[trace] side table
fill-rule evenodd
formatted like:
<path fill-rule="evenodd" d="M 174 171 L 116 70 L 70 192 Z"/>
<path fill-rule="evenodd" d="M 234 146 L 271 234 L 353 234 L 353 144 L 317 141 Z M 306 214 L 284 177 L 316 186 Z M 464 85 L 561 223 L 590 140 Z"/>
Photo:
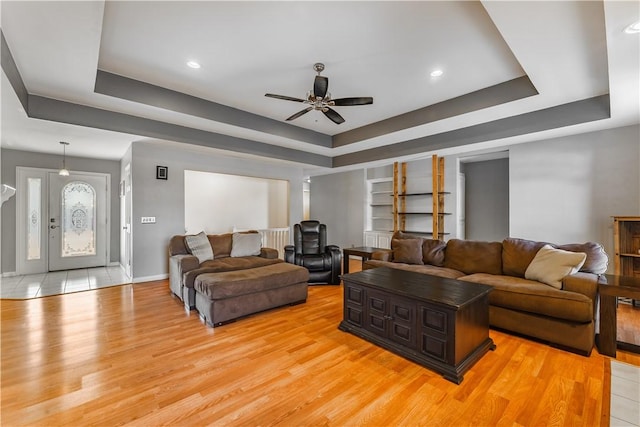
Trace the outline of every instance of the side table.
<path fill-rule="evenodd" d="M 635 352 L 640 352 L 640 347 L 629 343 L 618 343 L 617 338 L 617 297 L 625 297 L 635 299 L 640 299 L 640 277 L 620 276 L 605 274 L 600 276 L 598 285 L 600 297 L 600 329 L 597 341 L 598 347 L 600 353 L 615 358 L 618 346 L 625 349 Z"/>
<path fill-rule="evenodd" d="M 367 260 L 369 260 L 374 252 L 379 251 L 388 250 L 388 249 L 372 247 L 357 247 L 353 248 L 343 248 L 343 269 L 342 274 L 349 274 L 349 255 L 358 256 L 362 258 L 362 265 Z"/>

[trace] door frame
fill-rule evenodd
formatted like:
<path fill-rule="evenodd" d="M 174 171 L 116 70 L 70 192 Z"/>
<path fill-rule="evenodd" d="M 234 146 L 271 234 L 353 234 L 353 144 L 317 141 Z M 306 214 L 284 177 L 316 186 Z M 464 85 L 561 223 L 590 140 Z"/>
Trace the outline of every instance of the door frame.
<path fill-rule="evenodd" d="M 48 220 L 50 216 L 49 207 L 49 173 L 58 171 L 57 169 L 39 168 L 16 166 L 16 275 L 29 274 L 47 273 L 49 269 L 49 235 Z M 26 242 L 27 230 L 26 212 L 27 206 L 26 183 L 28 177 L 37 177 L 42 179 L 41 192 L 41 213 L 40 217 L 41 225 L 41 252 L 39 260 L 28 261 L 26 252 L 27 248 Z M 111 173 L 76 171 L 81 174 L 106 177 L 106 206 L 105 265 L 109 266 L 111 257 Z"/>

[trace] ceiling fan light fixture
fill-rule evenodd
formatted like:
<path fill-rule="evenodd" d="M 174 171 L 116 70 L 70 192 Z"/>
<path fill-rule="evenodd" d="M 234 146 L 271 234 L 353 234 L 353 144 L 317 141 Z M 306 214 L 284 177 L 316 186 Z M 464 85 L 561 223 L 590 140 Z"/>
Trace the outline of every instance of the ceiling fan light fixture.
<path fill-rule="evenodd" d="M 329 107 L 334 106 L 347 106 L 368 105 L 373 104 L 373 97 L 355 97 L 332 99 L 331 95 L 328 91 L 328 78 L 319 74 L 325 69 L 324 64 L 320 63 L 315 63 L 313 67 L 318 74 L 314 79 L 313 90 L 307 92 L 306 99 L 302 99 L 295 97 L 266 93 L 264 96 L 279 99 L 302 103 L 310 106 L 287 118 L 286 121 L 294 120 L 312 110 L 321 111 L 329 119 L 336 124 L 341 124 L 346 120 L 337 112 Z"/>

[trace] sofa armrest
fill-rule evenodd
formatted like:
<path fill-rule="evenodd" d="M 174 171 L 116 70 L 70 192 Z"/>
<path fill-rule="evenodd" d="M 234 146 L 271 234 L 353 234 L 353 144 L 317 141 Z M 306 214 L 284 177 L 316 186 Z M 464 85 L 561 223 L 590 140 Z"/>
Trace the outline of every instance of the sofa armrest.
<path fill-rule="evenodd" d="M 596 312 L 596 310 L 598 287 L 598 280 L 599 276 L 595 274 L 582 272 L 579 272 L 562 279 L 562 290 L 572 292 L 580 293 L 590 298 L 593 302 L 594 316 Z"/>
<path fill-rule="evenodd" d="M 372 260 L 387 261 L 392 261 L 393 259 L 393 251 L 391 250 L 380 250 L 372 253 L 371 258 Z"/>
<path fill-rule="evenodd" d="M 169 270 L 170 288 L 176 295 L 180 296 L 182 295 L 183 277 L 186 272 L 197 269 L 199 266 L 198 258 L 192 255 L 182 254 L 178 255 L 169 256 Z"/>
<path fill-rule="evenodd" d="M 295 259 L 295 246 L 293 245 L 286 245 L 284 249 L 285 252 L 284 257 L 285 261 L 289 263 L 296 264 Z"/>
<path fill-rule="evenodd" d="M 325 248 L 325 253 L 329 254 L 331 258 L 331 276 L 329 282 L 331 284 L 337 285 L 340 284 L 340 277 L 342 265 L 342 252 L 338 245 L 327 245 Z"/>
<path fill-rule="evenodd" d="M 277 259 L 279 255 L 278 250 L 273 248 L 271 248 L 263 247 L 262 249 L 261 247 L 260 257 L 270 259 Z"/>

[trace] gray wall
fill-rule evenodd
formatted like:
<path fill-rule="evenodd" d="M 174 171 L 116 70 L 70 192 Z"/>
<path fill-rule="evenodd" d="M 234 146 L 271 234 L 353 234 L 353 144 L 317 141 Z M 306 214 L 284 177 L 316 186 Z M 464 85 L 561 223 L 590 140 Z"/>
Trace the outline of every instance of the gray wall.
<path fill-rule="evenodd" d="M 638 161 L 640 154 L 640 127 L 636 125 L 513 146 L 510 150 L 510 230 L 512 236 L 558 243 L 582 242 L 590 240 L 602 243 L 610 257 L 609 270 L 612 271 L 613 242 L 612 215 L 640 216 L 640 170 Z"/>
<path fill-rule="evenodd" d="M 289 181 L 290 196 L 289 219 L 291 224 L 299 222 L 302 218 L 303 175 L 301 167 L 288 165 L 282 162 L 251 160 L 229 156 L 203 149 L 186 147 L 177 143 L 145 142 L 133 142 L 131 160 L 133 205 L 132 209 L 133 269 L 133 281 L 143 281 L 166 277 L 168 273 L 168 263 L 167 248 L 171 236 L 185 233 L 184 190 L 184 169 L 192 170 L 232 174 L 264 178 L 281 179 Z M 168 180 L 156 180 L 156 165 L 168 166 Z M 141 224 L 141 216 L 156 216 L 156 224 Z"/>
<path fill-rule="evenodd" d="M 484 241 L 500 241 L 509 236 L 509 159 L 497 159 L 493 160 L 465 163 L 465 215 L 466 225 L 465 229 L 466 239 Z"/>
<path fill-rule="evenodd" d="M 119 262 L 120 237 L 119 233 L 120 227 L 120 201 L 118 192 L 120 176 L 120 165 L 118 161 L 93 159 L 67 156 L 66 161 L 67 168 L 73 171 L 79 171 L 103 173 L 111 174 L 111 201 L 110 262 Z M 16 187 L 16 167 L 20 166 L 47 169 L 59 169 L 62 164 L 62 156 L 56 155 L 7 149 L 2 148 L 1 161 L 1 183 Z M 3 273 L 15 272 L 16 266 L 15 250 L 16 238 L 16 197 L 14 196 L 2 205 L 2 251 L 1 269 Z"/>
<path fill-rule="evenodd" d="M 363 242 L 364 221 L 366 196 L 364 169 L 312 177 L 310 185 L 310 219 L 318 220 L 327 225 L 328 243 L 337 245 L 344 249 L 356 246 L 362 246 Z"/>
<path fill-rule="evenodd" d="M 610 257 L 609 271 L 613 271 L 613 244 L 612 215 L 640 216 L 640 125 L 625 127 L 503 147 L 499 151 L 509 149 L 509 235 L 515 237 L 559 243 L 594 241 L 602 243 Z M 322 220 L 334 226 L 342 235 L 335 238 L 344 246 L 350 246 L 352 240 L 361 239 L 364 226 L 359 223 L 364 214 L 365 193 L 364 184 L 361 191 L 354 184 L 350 192 L 345 189 L 361 178 L 352 179 L 351 175 L 359 176 L 364 170 L 312 177 L 311 203 L 313 215 L 322 215 Z M 446 171 L 445 190 L 453 192 L 447 199 L 447 210 L 454 214 L 446 217 L 446 228 L 452 232 L 451 237 L 456 237 L 456 175 L 459 170 L 457 158 L 468 157 L 469 153 L 446 156 Z"/>

